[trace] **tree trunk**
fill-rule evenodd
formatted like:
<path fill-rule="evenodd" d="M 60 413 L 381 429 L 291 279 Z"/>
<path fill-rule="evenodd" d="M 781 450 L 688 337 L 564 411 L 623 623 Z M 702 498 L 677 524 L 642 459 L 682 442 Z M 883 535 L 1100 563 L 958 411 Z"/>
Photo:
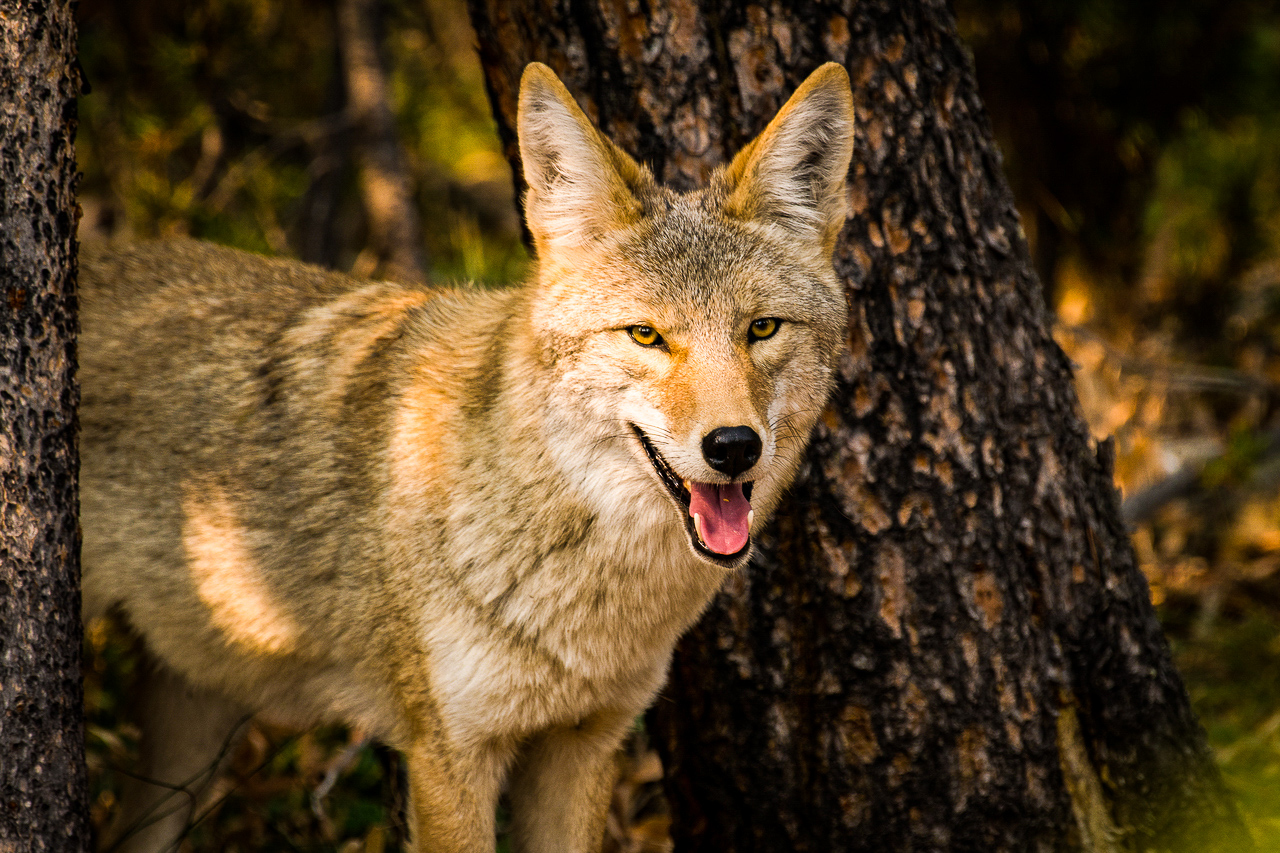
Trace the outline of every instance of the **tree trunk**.
<path fill-rule="evenodd" d="M 87 791 L 83 746 L 76 427 L 75 334 L 75 100 L 80 80 L 75 63 L 75 32 L 71 2 L 28 3 L 0 1 L 0 851 L 88 850 Z"/>
<path fill-rule="evenodd" d="M 368 239 L 378 256 L 378 270 L 388 278 L 401 281 L 422 281 L 426 279 L 427 260 L 419 212 L 412 195 L 414 185 L 395 126 L 394 117 L 388 98 L 389 85 L 380 54 L 380 0 L 337 0 L 336 25 L 347 97 L 347 110 L 354 134 L 361 189 L 370 234 Z"/>
<path fill-rule="evenodd" d="M 842 61 L 852 76 L 859 123 L 850 187 L 851 215 L 834 256 L 851 305 L 848 345 L 836 391 L 797 483 L 751 566 L 736 576 L 676 652 L 669 687 L 649 719 L 666 761 L 677 849 L 685 851 L 983 850 L 994 851 L 1247 850 L 1251 846 L 1214 767 L 1163 638 L 1119 516 L 1109 444 L 1092 446 L 1071 385 L 1070 365 L 1049 334 L 1047 314 L 966 53 L 945 4 L 924 0 L 802 1 L 753 5 L 707 0 L 621 4 L 589 0 L 470 0 L 499 129 L 515 166 L 514 118 L 519 71 L 531 59 L 551 64 L 606 132 L 676 188 L 692 187 L 761 129 L 795 86 L 823 60 Z"/>

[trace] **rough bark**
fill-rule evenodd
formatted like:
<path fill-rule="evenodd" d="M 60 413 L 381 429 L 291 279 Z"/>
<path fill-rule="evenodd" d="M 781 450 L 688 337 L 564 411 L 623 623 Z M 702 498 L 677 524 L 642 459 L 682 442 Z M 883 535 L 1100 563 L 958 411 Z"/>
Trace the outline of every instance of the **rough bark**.
<path fill-rule="evenodd" d="M 667 764 L 677 849 L 687 851 L 979 850 L 990 851 L 1248 850 L 1251 846 L 1217 774 L 1156 620 L 1119 515 L 1109 444 L 1093 447 L 1072 389 L 1069 363 L 1049 334 L 1047 313 L 968 59 L 946 4 L 924 0 L 743 4 L 705 0 L 619 4 L 596 0 L 469 0 L 496 117 L 519 176 L 513 127 L 519 71 L 531 59 L 551 64 L 607 133 L 676 187 L 690 187 L 759 131 L 808 72 L 828 58 L 844 63 L 852 77 L 860 125 L 850 182 L 851 214 L 834 259 L 849 288 L 850 329 L 838 387 L 792 495 L 748 570 L 738 574 L 677 651 L 668 688 L 650 719 Z"/>
<path fill-rule="evenodd" d="M 393 112 L 388 101 L 388 80 L 379 52 L 380 34 L 379 0 L 340 0 L 337 4 L 337 30 L 346 90 L 347 110 L 354 135 L 354 144 L 360 175 L 360 186 L 372 244 L 378 256 L 382 273 L 394 280 L 422 281 L 426 276 L 427 264 L 420 217 L 412 196 L 413 183 L 396 131 Z"/>
<path fill-rule="evenodd" d="M 88 850 L 87 791 L 83 746 L 76 428 L 75 178 L 74 139 L 79 75 L 75 65 L 75 30 L 70 2 L 0 2 L 0 851 Z"/>

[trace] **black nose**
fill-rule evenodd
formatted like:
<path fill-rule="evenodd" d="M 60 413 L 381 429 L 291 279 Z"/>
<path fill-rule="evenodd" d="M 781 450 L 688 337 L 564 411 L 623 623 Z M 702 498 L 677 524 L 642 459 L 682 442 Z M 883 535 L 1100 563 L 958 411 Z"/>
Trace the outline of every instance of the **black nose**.
<path fill-rule="evenodd" d="M 706 435 L 702 442 L 704 457 L 709 465 L 716 470 L 730 476 L 735 476 L 751 468 L 759 459 L 762 447 L 761 439 L 754 430 L 746 426 L 719 427 Z"/>

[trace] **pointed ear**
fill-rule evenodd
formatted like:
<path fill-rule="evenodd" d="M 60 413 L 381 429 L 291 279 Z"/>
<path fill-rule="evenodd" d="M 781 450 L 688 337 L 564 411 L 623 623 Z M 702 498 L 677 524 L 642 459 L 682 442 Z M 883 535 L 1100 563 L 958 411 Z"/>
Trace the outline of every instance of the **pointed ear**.
<path fill-rule="evenodd" d="M 791 97 L 763 132 L 735 157 L 724 175 L 730 189 L 725 209 L 730 215 L 775 223 L 817 243 L 830 255 L 845 220 L 847 207 L 845 182 L 852 155 L 854 126 L 854 111 L 848 75 L 842 66 L 831 61 L 816 69 Z"/>
<path fill-rule="evenodd" d="M 607 232 L 635 221 L 642 211 L 636 192 L 653 177 L 594 127 L 553 71 L 546 65 L 536 62 L 528 64 L 522 76 L 518 105 L 517 128 L 524 177 L 528 187 L 525 197 L 525 216 L 538 248 L 564 248 L 585 244 Z"/>

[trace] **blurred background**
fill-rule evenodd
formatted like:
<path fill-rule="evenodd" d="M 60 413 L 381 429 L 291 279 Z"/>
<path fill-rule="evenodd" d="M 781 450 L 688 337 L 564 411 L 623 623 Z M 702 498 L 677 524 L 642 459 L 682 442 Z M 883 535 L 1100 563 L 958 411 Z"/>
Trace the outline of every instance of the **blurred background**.
<path fill-rule="evenodd" d="M 1077 390 L 1094 434 L 1117 441 L 1117 474 L 1138 556 L 1187 684 L 1223 771 L 1263 851 L 1280 851 L 1280 10 L 1268 0 L 954 0 L 961 33 L 970 48 L 1061 344 L 1077 366 Z M 375 218 L 366 213 L 365 129 L 352 119 L 337 10 L 346 0 L 80 0 L 81 61 L 92 91 L 80 101 L 81 238 L 196 236 L 268 254 L 288 255 L 365 275 L 384 274 L 390 264 Z M 509 170 L 499 145 L 462 0 L 388 0 L 374 5 L 385 101 L 400 150 L 399 170 L 421 219 L 424 274 L 435 280 L 517 281 L 527 266 Z M 190 838 L 196 850 L 379 850 L 395 845 L 396 757 L 363 744 L 361 733 L 332 728 L 299 736 L 255 727 L 234 755 L 233 773 Z M 137 735 L 124 712 L 135 671 L 127 639 L 106 623 L 89 625 L 87 698 L 95 822 L 108 820 Z M 624 758 L 610 826 L 610 851 L 667 850 L 657 760 L 639 731 Z"/>

